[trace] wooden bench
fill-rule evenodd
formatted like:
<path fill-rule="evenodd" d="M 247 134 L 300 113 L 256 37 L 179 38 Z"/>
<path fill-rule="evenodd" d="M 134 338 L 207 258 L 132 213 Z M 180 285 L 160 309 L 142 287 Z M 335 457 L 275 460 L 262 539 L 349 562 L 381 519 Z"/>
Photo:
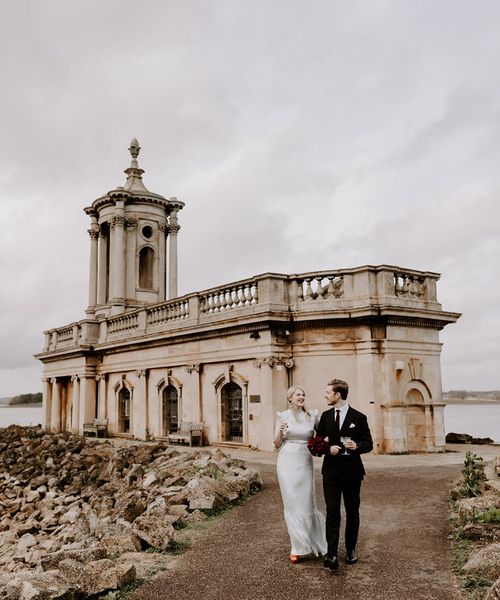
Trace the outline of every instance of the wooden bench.
<path fill-rule="evenodd" d="M 96 435 L 94 436 L 99 438 L 99 434 L 102 433 L 102 437 L 107 437 L 107 433 L 108 419 L 104 419 L 94 418 L 92 423 L 87 423 L 83 425 L 83 435 L 92 434 Z"/>
<path fill-rule="evenodd" d="M 186 442 L 192 447 L 195 439 L 200 447 L 203 445 L 202 433 L 203 429 L 203 423 L 185 421 L 181 421 L 177 431 L 169 431 L 168 436 L 168 443 L 175 443 Z"/>

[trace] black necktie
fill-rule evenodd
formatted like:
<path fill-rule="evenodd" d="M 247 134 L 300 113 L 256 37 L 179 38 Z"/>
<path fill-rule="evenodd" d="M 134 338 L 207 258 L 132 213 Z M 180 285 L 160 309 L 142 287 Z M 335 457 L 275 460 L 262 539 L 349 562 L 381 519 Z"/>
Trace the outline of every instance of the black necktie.
<path fill-rule="evenodd" d="M 339 430 L 340 432 L 340 409 L 336 409 L 335 420 L 337 427 Z"/>

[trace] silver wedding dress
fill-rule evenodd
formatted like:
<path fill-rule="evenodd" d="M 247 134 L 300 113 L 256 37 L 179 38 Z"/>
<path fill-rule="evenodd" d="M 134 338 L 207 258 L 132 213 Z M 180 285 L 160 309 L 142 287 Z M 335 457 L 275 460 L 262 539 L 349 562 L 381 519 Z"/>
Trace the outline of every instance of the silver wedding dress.
<path fill-rule="evenodd" d="M 307 447 L 307 442 L 313 434 L 318 421 L 318 414 L 316 410 L 309 418 L 303 413 L 296 418 L 290 409 L 277 414 L 275 436 L 283 421 L 287 422 L 288 427 L 283 444 L 280 448 L 277 464 L 277 472 L 284 508 L 284 515 L 291 543 L 291 554 L 300 555 L 306 555 L 311 553 L 317 556 L 326 554 L 327 548 L 325 530 L 325 517 L 317 510 L 314 480 L 313 459 Z"/>

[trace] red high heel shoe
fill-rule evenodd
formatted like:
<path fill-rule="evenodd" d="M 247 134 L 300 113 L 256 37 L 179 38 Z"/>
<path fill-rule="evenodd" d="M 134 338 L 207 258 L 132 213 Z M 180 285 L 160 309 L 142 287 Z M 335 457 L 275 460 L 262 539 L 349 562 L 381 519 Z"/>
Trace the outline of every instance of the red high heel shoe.
<path fill-rule="evenodd" d="M 290 554 L 290 562 L 293 564 L 297 564 L 299 561 L 299 555 Z"/>

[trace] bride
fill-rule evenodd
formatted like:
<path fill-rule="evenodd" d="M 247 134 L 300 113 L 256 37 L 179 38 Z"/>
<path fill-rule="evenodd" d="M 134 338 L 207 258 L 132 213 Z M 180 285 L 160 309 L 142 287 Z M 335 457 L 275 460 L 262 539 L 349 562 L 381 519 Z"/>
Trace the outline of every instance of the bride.
<path fill-rule="evenodd" d="M 292 386 L 286 391 L 290 409 L 277 413 L 274 444 L 280 450 L 277 463 L 277 472 L 284 508 L 284 515 L 291 543 L 290 562 L 295 563 L 299 562 L 299 557 L 307 554 L 324 555 L 327 551 L 325 531 L 325 518 L 317 509 L 316 505 L 313 466 L 313 461 L 307 447 L 307 441 L 312 436 L 319 419 L 317 410 L 313 412 L 305 408 L 305 391 L 300 386 Z"/>

